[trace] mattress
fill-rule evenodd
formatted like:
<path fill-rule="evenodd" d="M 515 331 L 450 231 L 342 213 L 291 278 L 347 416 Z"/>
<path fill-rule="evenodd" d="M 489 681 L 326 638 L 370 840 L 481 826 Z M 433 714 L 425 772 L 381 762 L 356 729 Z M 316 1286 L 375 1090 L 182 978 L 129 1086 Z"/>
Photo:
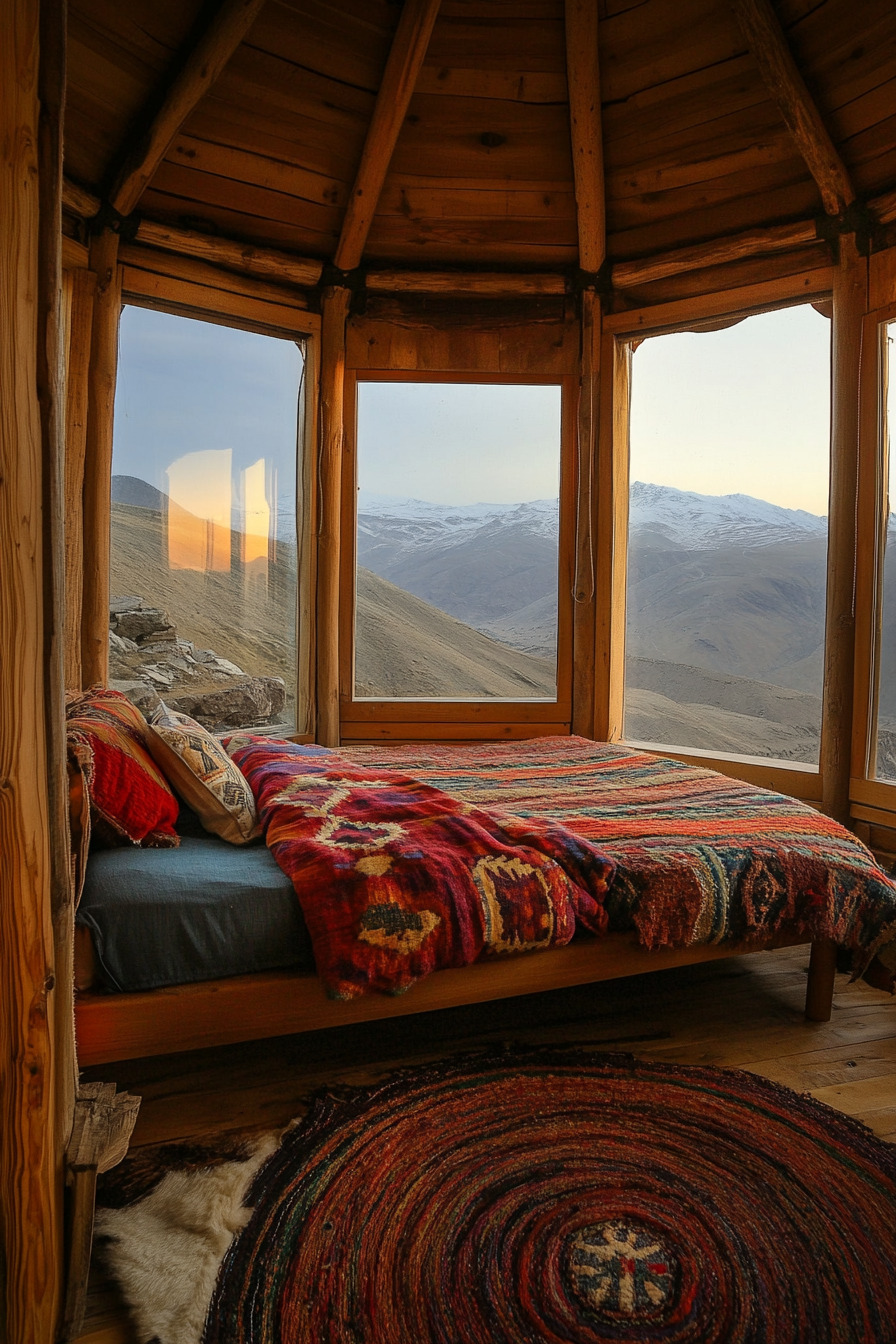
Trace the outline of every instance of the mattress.
<path fill-rule="evenodd" d="M 237 848 L 215 837 L 183 837 L 177 849 L 124 848 L 92 851 L 76 923 L 90 932 L 97 975 L 101 986 L 113 991 L 136 991 L 280 968 L 315 969 L 310 940 L 293 887 L 264 845 Z"/>

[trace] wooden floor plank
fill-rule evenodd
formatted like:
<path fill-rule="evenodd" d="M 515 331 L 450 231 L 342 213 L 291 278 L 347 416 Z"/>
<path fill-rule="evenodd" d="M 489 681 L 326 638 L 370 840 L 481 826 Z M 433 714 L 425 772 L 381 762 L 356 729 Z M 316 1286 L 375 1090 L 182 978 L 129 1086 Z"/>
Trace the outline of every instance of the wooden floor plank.
<path fill-rule="evenodd" d="M 865 1123 L 881 1137 L 896 1140 L 896 998 L 838 975 L 831 1022 L 807 1023 L 803 1017 L 808 948 L 788 949 L 486 1004 L 162 1058 L 131 1061 L 84 1071 L 84 1078 L 112 1081 L 144 1098 L 133 1142 L 148 1145 L 242 1129 L 277 1129 L 302 1111 L 304 1098 L 317 1087 L 337 1083 L 364 1085 L 400 1067 L 457 1052 L 506 1042 L 571 1045 L 587 1049 L 623 1051 L 668 1062 L 745 1068 L 813 1096 Z M 79 1344 L 137 1344 L 122 1303 L 97 1266 L 92 1277 L 87 1320 Z"/>

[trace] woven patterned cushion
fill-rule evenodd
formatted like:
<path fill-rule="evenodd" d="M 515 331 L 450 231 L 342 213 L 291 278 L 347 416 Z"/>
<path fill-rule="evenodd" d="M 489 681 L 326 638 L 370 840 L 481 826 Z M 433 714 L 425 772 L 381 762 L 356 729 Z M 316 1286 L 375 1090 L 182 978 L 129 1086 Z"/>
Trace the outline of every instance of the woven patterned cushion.
<path fill-rule="evenodd" d="M 233 844 L 243 845 L 260 835 L 254 799 L 249 784 L 239 768 L 229 757 L 219 741 L 193 719 L 162 705 L 153 718 L 148 731 L 149 747 L 156 761 L 185 802 L 197 813 L 204 828 Z"/>
<path fill-rule="evenodd" d="M 91 831 L 95 841 L 110 846 L 132 843 L 147 847 L 176 847 L 180 841 L 174 829 L 180 805 L 148 750 L 146 722 L 138 709 L 120 693 L 97 686 L 67 698 L 67 732 L 69 753 L 81 770 L 90 804 Z"/>

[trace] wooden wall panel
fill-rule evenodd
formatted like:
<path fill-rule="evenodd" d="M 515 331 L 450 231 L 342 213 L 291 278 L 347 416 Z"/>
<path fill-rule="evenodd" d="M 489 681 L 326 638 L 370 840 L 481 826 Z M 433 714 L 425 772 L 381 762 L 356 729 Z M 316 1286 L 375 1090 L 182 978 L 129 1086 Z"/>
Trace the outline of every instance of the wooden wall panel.
<path fill-rule="evenodd" d="M 0 1211 L 5 1307 L 0 1327 L 11 1344 L 46 1344 L 55 1337 L 60 1285 L 62 1188 L 57 1173 L 53 1039 L 53 943 L 43 660 L 43 540 L 41 427 L 37 393 L 38 307 L 38 0 L 10 0 L 0 7 L 0 116 L 4 129 L 0 169 L 0 294 L 5 330 L 0 355 L 0 591 L 0 919 Z"/>

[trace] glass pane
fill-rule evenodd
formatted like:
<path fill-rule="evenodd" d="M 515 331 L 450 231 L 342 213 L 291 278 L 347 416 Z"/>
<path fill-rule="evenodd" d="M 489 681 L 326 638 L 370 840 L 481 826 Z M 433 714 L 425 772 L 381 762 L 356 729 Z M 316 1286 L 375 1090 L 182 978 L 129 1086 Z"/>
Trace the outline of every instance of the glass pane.
<path fill-rule="evenodd" d="M 110 648 L 110 681 L 146 709 L 158 697 L 215 730 L 253 725 L 282 730 L 294 724 L 296 672 L 296 558 L 297 424 L 304 355 L 295 342 L 131 306 L 122 311 L 113 447 Z"/>
<path fill-rule="evenodd" d="M 882 373 L 884 381 L 883 416 L 883 462 L 884 466 L 883 499 L 884 512 L 882 594 L 877 700 L 876 778 L 887 781 L 896 781 L 896 522 L 890 513 L 889 482 L 892 469 L 891 456 L 893 429 L 896 419 L 896 381 L 891 376 L 891 357 L 896 339 L 896 321 L 884 325 L 882 333 Z"/>
<path fill-rule="evenodd" d="M 813 764 L 818 762 L 824 653 L 829 449 L 830 321 L 808 305 L 756 316 L 715 332 L 673 334 L 647 339 L 634 351 L 632 364 L 631 455 L 624 732 L 627 740 L 727 754 Z"/>
<path fill-rule="evenodd" d="M 358 385 L 358 493 L 355 698 L 555 700 L 556 685 L 561 388 L 557 385 L 509 385 L 370 381 Z"/>

